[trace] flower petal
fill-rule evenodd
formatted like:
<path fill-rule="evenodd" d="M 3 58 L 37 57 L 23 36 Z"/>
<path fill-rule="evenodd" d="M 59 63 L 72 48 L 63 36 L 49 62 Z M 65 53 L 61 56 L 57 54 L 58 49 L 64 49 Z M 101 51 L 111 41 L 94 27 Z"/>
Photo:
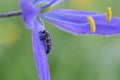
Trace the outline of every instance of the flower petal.
<path fill-rule="evenodd" d="M 65 9 L 53 9 L 52 11 L 51 9 L 51 14 L 52 12 L 55 13 L 53 12 L 57 13 L 61 13 L 64 14 L 62 13 L 74 14 L 80 14 L 85 15 L 98 14 L 95 12 L 90 12 L 82 10 L 77 10 Z M 67 15 L 68 14 L 66 14 L 66 15 Z"/>
<path fill-rule="evenodd" d="M 42 17 L 43 18 L 47 20 L 52 23 L 52 24 L 57 26 L 59 28 L 70 33 L 79 35 L 86 34 L 92 34 L 94 33 L 89 32 L 91 31 L 91 28 L 87 18 L 90 16 L 93 17 L 94 20 L 96 25 L 96 30 L 94 34 L 95 34 L 104 35 L 109 35 L 116 34 L 120 33 L 120 18 L 114 17 L 112 18 L 110 22 L 107 22 L 106 19 L 106 14 L 100 14 L 93 12 L 82 11 L 72 10 L 67 10 L 63 9 L 65 10 L 59 9 L 61 10 L 57 9 L 59 10 L 52 10 L 43 14 Z"/>
<path fill-rule="evenodd" d="M 70 22 L 80 23 L 82 21 L 82 24 L 84 21 L 84 23 L 88 22 L 86 17 L 91 16 L 101 16 L 106 14 L 98 14 L 95 12 L 82 11 L 74 10 L 58 9 L 54 9 L 42 15 L 44 16 L 45 15 L 57 18 L 57 19 L 61 19 L 69 22 L 72 21 Z M 81 18 L 84 19 L 84 20 L 81 20 Z"/>
<path fill-rule="evenodd" d="M 32 32 L 32 40 L 33 48 L 34 56 L 36 63 L 36 65 L 38 73 L 40 80 L 50 80 L 50 74 L 48 64 L 48 59 L 47 55 L 45 51 L 45 46 L 43 41 L 40 41 L 38 31 L 35 29 L 33 29 Z"/>
<path fill-rule="evenodd" d="M 51 2 L 43 6 L 39 7 L 39 9 L 40 11 L 45 9 L 51 6 L 53 6 L 61 2 L 61 0 L 52 0 Z"/>
<path fill-rule="evenodd" d="M 34 4 L 36 5 L 37 4 L 46 3 L 50 3 L 54 1 L 57 2 L 54 4 L 57 4 L 61 2 L 61 0 L 34 0 Z"/>
<path fill-rule="evenodd" d="M 44 3 L 48 3 L 54 0 L 34 0 L 34 3 L 39 4 Z"/>
<path fill-rule="evenodd" d="M 35 8 L 35 6 L 30 2 L 29 1 L 31 0 L 27 1 L 29 0 L 20 0 L 20 4 L 22 11 L 22 15 L 28 29 L 30 29 L 34 28 L 35 25 L 34 22 L 35 17 L 37 16 L 39 12 L 37 8 Z"/>
<path fill-rule="evenodd" d="M 33 4 L 33 1 L 31 0 L 19 0 L 20 2 L 24 2 L 25 1 L 29 3 Z"/>

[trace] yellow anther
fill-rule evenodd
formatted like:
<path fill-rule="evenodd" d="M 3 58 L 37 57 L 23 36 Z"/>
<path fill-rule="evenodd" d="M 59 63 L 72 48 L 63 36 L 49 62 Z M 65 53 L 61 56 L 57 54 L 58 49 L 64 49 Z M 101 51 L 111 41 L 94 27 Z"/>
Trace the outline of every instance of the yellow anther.
<path fill-rule="evenodd" d="M 111 7 L 108 7 L 106 10 L 106 21 L 109 22 L 111 20 L 112 16 L 112 12 Z"/>
<path fill-rule="evenodd" d="M 91 31 L 93 34 L 96 30 L 96 27 L 94 19 L 92 17 L 88 17 L 88 21 L 90 25 Z"/>

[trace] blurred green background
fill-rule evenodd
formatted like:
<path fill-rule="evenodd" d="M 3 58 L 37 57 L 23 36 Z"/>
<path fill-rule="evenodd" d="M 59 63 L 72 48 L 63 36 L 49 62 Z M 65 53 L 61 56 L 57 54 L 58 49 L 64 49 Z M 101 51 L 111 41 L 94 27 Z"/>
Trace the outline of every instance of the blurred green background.
<path fill-rule="evenodd" d="M 54 27 L 49 23 L 45 21 L 45 25 L 49 32 L 51 32 L 53 40 L 53 49 L 50 55 L 49 56 L 49 62 L 52 80 L 120 80 L 120 35 L 113 36 L 109 37 L 103 36 L 95 36 L 91 35 L 81 36 L 75 36 L 71 34 L 66 33 Z M 31 35 L 31 31 L 26 29 L 25 25 L 20 15 L 19 17 L 15 17 L 0 19 L 0 80 L 39 80 L 37 74 L 32 50 Z M 120 0 L 68 0 L 68 2 L 60 4 L 57 7 L 74 9 L 96 11 L 104 14 L 106 7 L 111 6 L 113 11 L 113 15 L 116 16 L 120 17 L 120 10 L 119 4 L 120 6 Z M 5 12 L 17 10 L 21 9 L 19 7 L 18 0 L 0 0 L 0 13 Z"/>

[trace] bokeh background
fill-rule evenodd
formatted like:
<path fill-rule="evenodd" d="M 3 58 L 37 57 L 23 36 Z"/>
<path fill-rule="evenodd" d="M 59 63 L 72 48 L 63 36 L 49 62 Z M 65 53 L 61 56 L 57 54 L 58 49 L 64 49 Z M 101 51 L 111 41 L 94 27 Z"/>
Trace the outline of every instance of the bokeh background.
<path fill-rule="evenodd" d="M 108 37 L 104 36 L 92 36 L 94 35 L 77 36 L 64 32 L 56 28 L 49 23 L 45 21 L 45 25 L 47 29 L 51 34 L 53 39 L 53 49 L 50 55 L 49 56 L 49 62 L 52 80 L 120 80 L 120 35 L 112 36 Z M 31 31 L 26 29 L 25 25 L 21 17 L 21 16 L 17 17 L 5 18 L 0 19 L 0 80 L 39 80 L 37 74 L 35 66 L 35 63 L 32 50 L 31 35 Z M 113 11 L 113 15 L 116 16 L 120 17 L 120 9 L 119 4 L 120 6 L 120 0 L 68 0 L 68 2 L 60 4 L 55 7 L 60 8 L 66 8 L 82 10 L 96 11 L 102 13 L 106 12 L 105 11 L 106 7 L 111 6 Z M 5 12 L 17 10 L 21 9 L 20 8 L 18 2 L 18 0 L 0 0 L 0 13 Z"/>

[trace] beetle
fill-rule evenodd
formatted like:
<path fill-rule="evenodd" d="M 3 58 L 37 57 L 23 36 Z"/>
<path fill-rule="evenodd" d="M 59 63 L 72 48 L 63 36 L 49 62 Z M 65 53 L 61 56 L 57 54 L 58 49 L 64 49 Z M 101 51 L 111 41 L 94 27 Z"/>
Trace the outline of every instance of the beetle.
<path fill-rule="evenodd" d="M 48 31 L 44 30 L 42 31 L 40 31 L 39 34 L 39 39 L 43 41 L 44 41 L 46 49 L 46 54 L 50 53 L 50 52 L 52 48 L 52 40 L 51 35 Z"/>

